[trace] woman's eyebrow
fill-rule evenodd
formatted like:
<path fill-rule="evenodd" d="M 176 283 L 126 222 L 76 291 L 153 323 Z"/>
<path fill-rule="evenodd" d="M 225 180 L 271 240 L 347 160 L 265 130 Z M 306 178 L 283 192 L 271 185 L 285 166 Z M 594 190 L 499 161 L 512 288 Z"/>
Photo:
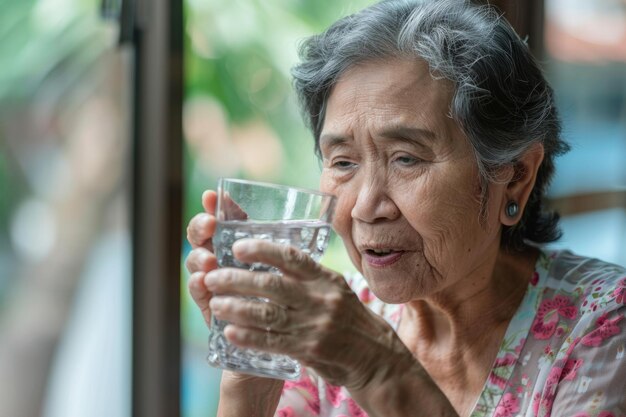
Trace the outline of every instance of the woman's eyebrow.
<path fill-rule="evenodd" d="M 395 125 L 384 128 L 378 135 L 380 137 L 390 139 L 394 139 L 420 145 L 429 144 L 435 141 L 436 137 L 435 133 L 426 129 L 400 125 Z M 338 147 L 352 141 L 352 137 L 347 137 L 340 134 L 330 133 L 321 134 L 319 143 L 320 147 L 329 148 Z"/>
<path fill-rule="evenodd" d="M 333 147 L 340 146 L 345 144 L 352 139 L 341 135 L 330 133 L 325 133 L 320 136 L 320 142 L 319 140 L 320 147 L 332 148 Z"/>
<path fill-rule="evenodd" d="M 395 125 L 384 128 L 380 133 L 380 136 L 384 138 L 401 140 L 403 141 L 416 142 L 423 144 L 424 142 L 431 143 L 435 141 L 436 137 L 435 133 L 429 130 L 420 128 L 400 125 Z"/>

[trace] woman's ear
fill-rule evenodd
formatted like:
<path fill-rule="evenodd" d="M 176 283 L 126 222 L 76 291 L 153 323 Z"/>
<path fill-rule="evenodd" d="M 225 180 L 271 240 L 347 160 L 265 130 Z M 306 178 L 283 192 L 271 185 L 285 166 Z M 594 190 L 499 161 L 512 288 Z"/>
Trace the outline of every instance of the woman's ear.
<path fill-rule="evenodd" d="M 525 207 L 535 184 L 538 170 L 544 158 L 544 149 L 542 143 L 535 143 L 526 150 L 513 166 L 513 172 L 510 179 L 507 184 L 500 209 L 500 220 L 503 225 L 512 226 L 516 224 L 521 218 Z"/>

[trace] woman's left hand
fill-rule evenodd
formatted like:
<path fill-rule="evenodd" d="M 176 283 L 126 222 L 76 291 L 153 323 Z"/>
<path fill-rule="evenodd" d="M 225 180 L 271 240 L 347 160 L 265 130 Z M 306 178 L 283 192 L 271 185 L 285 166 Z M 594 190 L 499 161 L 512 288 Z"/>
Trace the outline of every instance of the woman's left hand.
<path fill-rule="evenodd" d="M 206 275 L 205 284 L 214 295 L 209 305 L 216 318 L 230 322 L 225 329 L 226 338 L 236 345 L 276 353 L 286 354 L 312 368 L 329 383 L 344 386 L 350 390 L 361 390 L 395 373 L 415 361 L 389 324 L 362 304 L 341 275 L 314 262 L 309 256 L 293 247 L 257 240 L 238 240 L 233 247 L 234 256 L 245 263 L 259 262 L 279 268 L 283 275 L 230 268 L 217 269 Z M 248 297 L 268 298 L 270 302 L 252 299 Z"/>

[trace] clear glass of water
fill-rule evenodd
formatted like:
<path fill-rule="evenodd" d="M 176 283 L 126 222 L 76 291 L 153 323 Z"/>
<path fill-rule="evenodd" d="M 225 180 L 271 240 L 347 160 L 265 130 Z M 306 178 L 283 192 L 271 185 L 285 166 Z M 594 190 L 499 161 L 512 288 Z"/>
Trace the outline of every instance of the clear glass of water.
<path fill-rule="evenodd" d="M 280 185 L 243 180 L 221 178 L 218 183 L 218 194 L 216 214 L 217 226 L 213 239 L 213 244 L 219 267 L 230 267 L 241 268 L 253 271 L 268 271 L 280 275 L 280 270 L 261 263 L 246 264 L 235 259 L 232 252 L 232 246 L 235 241 L 246 238 L 261 239 L 295 247 L 306 253 L 315 261 L 319 261 L 329 241 L 335 198 L 331 195 L 320 192 Z M 300 364 L 288 356 L 235 347 L 226 340 L 223 333 L 226 322 L 212 318 L 210 329 L 208 363 L 213 366 L 229 370 L 261 376 L 283 379 L 298 379 L 300 375 Z M 258 302 L 270 302 L 263 299 L 255 298 Z"/>

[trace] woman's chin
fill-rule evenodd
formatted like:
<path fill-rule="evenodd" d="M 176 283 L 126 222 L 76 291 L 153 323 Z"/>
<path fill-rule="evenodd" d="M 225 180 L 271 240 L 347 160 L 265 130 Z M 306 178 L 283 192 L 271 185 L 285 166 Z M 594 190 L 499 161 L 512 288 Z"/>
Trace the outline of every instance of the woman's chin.
<path fill-rule="evenodd" d="M 416 298 L 413 293 L 405 286 L 385 280 L 382 282 L 375 278 L 371 279 L 365 275 L 366 281 L 368 282 L 370 290 L 378 299 L 388 304 L 403 304 L 413 300 Z"/>

